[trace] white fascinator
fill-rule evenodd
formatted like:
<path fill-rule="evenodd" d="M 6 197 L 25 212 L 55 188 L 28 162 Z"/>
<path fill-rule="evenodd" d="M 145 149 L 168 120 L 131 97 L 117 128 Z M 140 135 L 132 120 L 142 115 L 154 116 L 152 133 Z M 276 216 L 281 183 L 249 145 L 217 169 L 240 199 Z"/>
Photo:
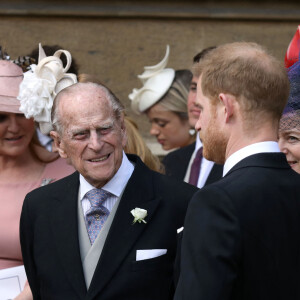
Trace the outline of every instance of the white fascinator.
<path fill-rule="evenodd" d="M 47 57 L 40 43 L 39 45 L 39 54 L 38 65 L 34 64 L 30 65 L 30 70 L 24 73 L 24 79 L 20 85 L 18 98 L 20 101 L 20 111 L 28 118 L 34 118 L 35 121 L 39 123 L 40 130 L 44 134 L 48 134 L 52 130 L 51 117 L 51 110 L 55 96 L 63 89 L 78 82 L 75 74 L 67 73 L 70 67 L 72 61 L 71 54 L 65 50 L 59 50 L 55 52 L 53 56 L 49 56 Z M 67 63 L 65 68 L 60 58 L 61 54 L 65 55 L 67 59 Z"/>
<path fill-rule="evenodd" d="M 132 93 L 128 96 L 131 101 L 131 108 L 135 113 L 139 114 L 145 111 L 152 106 L 161 99 L 163 95 L 167 92 L 171 85 L 175 77 L 175 70 L 171 68 L 165 68 L 168 62 L 169 57 L 170 49 L 169 45 L 167 45 L 166 52 L 165 56 L 161 62 L 156 65 L 152 66 L 148 66 L 144 67 L 145 72 L 137 77 L 143 82 L 143 87 L 139 89 L 133 89 Z"/>

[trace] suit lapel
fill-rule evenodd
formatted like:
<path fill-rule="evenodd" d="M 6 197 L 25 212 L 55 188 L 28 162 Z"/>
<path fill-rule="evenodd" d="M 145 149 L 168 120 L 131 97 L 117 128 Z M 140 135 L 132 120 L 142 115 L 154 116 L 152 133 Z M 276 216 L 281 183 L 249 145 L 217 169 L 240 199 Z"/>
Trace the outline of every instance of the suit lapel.
<path fill-rule="evenodd" d="M 174 151 L 167 155 L 162 161 L 165 166 L 166 170 L 166 175 L 182 180 L 184 180 L 185 175 L 192 155 L 195 150 L 195 146 L 195 142 L 187 146 Z"/>
<path fill-rule="evenodd" d="M 78 198 L 79 174 L 76 172 L 69 177 L 68 183 L 63 185 L 59 192 L 55 197 L 58 201 L 54 202 L 53 209 L 53 216 L 51 224 L 53 233 L 54 240 L 59 258 L 69 280 L 74 289 L 82 300 L 86 294 L 86 289 L 80 254 L 78 234 L 77 203 Z M 60 195 L 63 195 L 63 199 Z"/>
<path fill-rule="evenodd" d="M 148 224 L 140 223 L 132 224 L 133 220 L 133 217 L 130 212 L 133 209 L 137 207 L 146 209 L 148 214 L 145 220 L 149 224 L 159 204 L 160 199 L 155 197 L 153 193 L 152 180 L 152 174 L 137 158 L 135 169 L 126 187 L 122 197 L 113 222 L 110 229 L 98 264 L 95 271 L 86 299 L 91 299 L 100 292 L 111 279 L 122 263 L 132 248 L 134 244 L 145 229 Z"/>
<path fill-rule="evenodd" d="M 178 150 L 180 155 L 178 158 L 178 161 L 174 162 L 173 162 L 176 169 L 174 172 L 175 174 L 177 173 L 178 178 L 184 180 L 187 170 L 190 160 L 195 150 L 195 146 L 196 144 L 195 142 L 185 147 Z"/>

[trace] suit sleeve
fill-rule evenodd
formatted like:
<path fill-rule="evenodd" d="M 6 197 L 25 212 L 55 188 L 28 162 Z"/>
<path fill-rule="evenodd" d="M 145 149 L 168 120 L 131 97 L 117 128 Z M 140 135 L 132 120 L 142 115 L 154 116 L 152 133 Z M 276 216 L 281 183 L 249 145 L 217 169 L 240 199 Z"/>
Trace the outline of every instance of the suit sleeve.
<path fill-rule="evenodd" d="M 241 237 L 239 225 L 235 209 L 229 196 L 214 185 L 202 189 L 194 195 L 189 206 L 185 221 L 182 244 L 181 265 L 181 272 L 174 299 L 179 300 L 185 300 L 197 299 L 202 300 L 232 299 L 232 288 L 237 277 L 241 244 Z"/>
<path fill-rule="evenodd" d="M 38 280 L 33 256 L 34 234 L 34 230 L 32 224 L 32 219 L 29 213 L 28 200 L 26 195 L 26 197 L 23 204 L 20 222 L 20 237 L 21 247 L 24 265 L 28 281 L 33 295 L 33 300 L 37 300 L 41 299 L 39 292 Z"/>

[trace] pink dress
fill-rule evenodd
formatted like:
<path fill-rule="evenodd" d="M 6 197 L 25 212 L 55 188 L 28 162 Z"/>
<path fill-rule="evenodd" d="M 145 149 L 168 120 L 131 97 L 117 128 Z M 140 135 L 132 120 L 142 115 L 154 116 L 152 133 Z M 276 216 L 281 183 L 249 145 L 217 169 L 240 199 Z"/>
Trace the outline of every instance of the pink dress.
<path fill-rule="evenodd" d="M 26 194 L 32 190 L 41 186 L 43 182 L 47 184 L 62 178 L 74 172 L 74 168 L 66 163 L 64 159 L 59 158 L 53 162 L 46 164 L 45 168 L 39 180 L 35 182 L 21 184 L 17 182 L 14 182 L 13 177 L 10 184 L 0 184 L 0 269 L 3 269 L 18 266 L 23 264 L 19 239 L 19 222 L 23 201 Z"/>

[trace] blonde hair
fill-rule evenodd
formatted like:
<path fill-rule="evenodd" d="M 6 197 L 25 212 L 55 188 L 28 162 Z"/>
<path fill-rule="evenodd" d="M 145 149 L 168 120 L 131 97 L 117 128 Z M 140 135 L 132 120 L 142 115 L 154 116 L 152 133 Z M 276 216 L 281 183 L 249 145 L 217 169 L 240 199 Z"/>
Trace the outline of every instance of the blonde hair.
<path fill-rule="evenodd" d="M 192 74 L 190 70 L 175 70 L 175 77 L 171 86 L 164 96 L 155 104 L 159 104 L 167 110 L 175 113 L 179 116 L 181 120 L 188 120 L 187 107 L 187 100 L 189 91 L 189 87 L 192 79 Z"/>
<path fill-rule="evenodd" d="M 155 171 L 163 173 L 164 169 L 158 157 L 152 154 L 151 150 L 148 147 L 140 134 L 138 130 L 137 124 L 129 117 L 125 115 L 124 121 L 126 129 L 127 137 L 127 142 L 125 148 L 124 146 L 124 151 L 129 154 L 134 154 L 138 155 L 145 164 L 151 169 Z"/>

